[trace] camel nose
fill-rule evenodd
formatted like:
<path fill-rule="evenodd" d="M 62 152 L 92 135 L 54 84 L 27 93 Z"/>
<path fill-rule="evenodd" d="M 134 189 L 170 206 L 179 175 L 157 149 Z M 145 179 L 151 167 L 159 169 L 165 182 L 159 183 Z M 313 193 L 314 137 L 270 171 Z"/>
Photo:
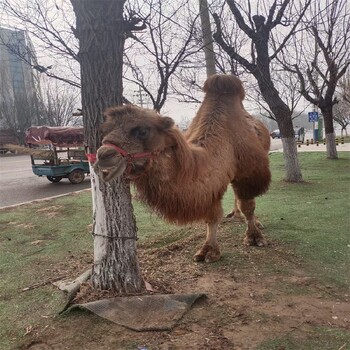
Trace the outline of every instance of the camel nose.
<path fill-rule="evenodd" d="M 103 173 L 104 169 L 108 169 L 114 167 L 119 158 L 118 155 L 117 151 L 112 148 L 106 147 L 102 147 L 98 149 L 97 154 L 97 160 L 95 164 L 95 168 L 99 168 Z"/>
<path fill-rule="evenodd" d="M 97 153 L 97 157 L 99 161 L 108 161 L 108 159 L 111 159 L 117 155 L 117 151 L 112 148 L 106 147 L 102 147 L 98 149 Z"/>

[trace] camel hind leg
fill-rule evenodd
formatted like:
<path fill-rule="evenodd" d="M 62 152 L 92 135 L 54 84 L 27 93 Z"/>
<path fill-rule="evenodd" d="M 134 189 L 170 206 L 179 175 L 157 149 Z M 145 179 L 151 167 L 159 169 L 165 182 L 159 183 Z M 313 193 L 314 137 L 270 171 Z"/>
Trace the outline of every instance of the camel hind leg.
<path fill-rule="evenodd" d="M 237 193 L 234 187 L 233 186 L 234 196 L 234 207 L 232 211 L 228 214 L 226 215 L 226 219 L 230 219 L 234 221 L 240 222 L 244 222 L 245 221 L 245 217 L 241 211 L 241 210 L 238 204 L 238 198 Z M 255 217 L 254 218 L 255 222 L 258 228 L 262 229 L 264 228 L 260 221 Z"/>
<path fill-rule="evenodd" d="M 227 213 L 226 218 L 229 218 L 234 220 L 235 221 L 244 221 L 244 217 L 241 211 L 238 206 L 237 196 L 235 193 L 234 200 L 234 207 L 232 211 L 228 214 Z"/>
<path fill-rule="evenodd" d="M 247 229 L 245 235 L 244 244 L 248 245 L 259 246 L 266 246 L 267 242 L 262 232 L 259 227 L 259 224 L 256 219 L 254 214 L 255 208 L 255 200 L 253 199 L 248 200 L 238 199 L 237 202 L 239 208 L 245 217 L 247 225 Z"/>

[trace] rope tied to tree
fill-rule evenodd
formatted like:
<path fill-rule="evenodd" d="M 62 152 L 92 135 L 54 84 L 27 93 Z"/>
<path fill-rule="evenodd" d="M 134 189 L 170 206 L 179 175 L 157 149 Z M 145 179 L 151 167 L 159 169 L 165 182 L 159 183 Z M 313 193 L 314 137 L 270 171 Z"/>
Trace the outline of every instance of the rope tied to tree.
<path fill-rule="evenodd" d="M 114 240 L 129 240 L 127 239 L 136 240 L 137 242 L 138 238 L 137 236 L 130 237 L 122 236 L 101 235 L 103 234 L 92 233 L 93 236 L 103 237 L 107 239 Z"/>

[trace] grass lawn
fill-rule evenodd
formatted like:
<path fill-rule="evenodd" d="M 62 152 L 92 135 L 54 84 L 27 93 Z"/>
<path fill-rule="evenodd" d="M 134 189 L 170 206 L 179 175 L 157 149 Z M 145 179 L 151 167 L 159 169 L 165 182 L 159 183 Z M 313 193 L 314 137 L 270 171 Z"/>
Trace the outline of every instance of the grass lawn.
<path fill-rule="evenodd" d="M 204 225 L 181 227 L 165 224 L 136 201 L 134 205 L 138 228 L 139 244 L 143 254 L 151 260 L 167 249 L 177 260 L 181 256 L 182 269 L 193 266 L 199 275 L 198 283 L 208 276 L 220 273 L 218 278 L 229 279 L 233 271 L 242 277 L 240 287 L 253 286 L 261 281 L 261 303 L 256 305 L 245 322 L 238 323 L 238 317 L 228 313 L 225 320 L 218 314 L 217 322 L 222 324 L 219 332 L 222 343 L 198 349 L 234 349 L 222 339 L 230 339 L 256 328 L 254 315 L 264 315 L 267 324 L 271 324 L 271 332 L 267 330 L 265 336 L 257 339 L 253 348 L 264 350 L 277 349 L 293 350 L 306 349 L 350 349 L 350 337 L 349 333 L 350 317 L 342 323 L 312 322 L 299 327 L 296 332 L 278 332 L 283 321 L 275 321 L 269 313 L 260 309 L 263 303 L 297 297 L 321 299 L 326 303 L 330 301 L 348 303 L 350 292 L 350 153 L 339 151 L 339 160 L 328 160 L 322 152 L 299 153 L 304 180 L 303 184 L 289 184 L 283 181 L 284 169 L 282 153 L 270 154 L 273 181 L 269 193 L 257 199 L 257 214 L 264 227 L 270 246 L 262 249 L 241 247 L 244 225 L 222 225 L 220 241 L 224 250 L 221 261 L 209 265 L 192 263 L 191 258 L 197 246 L 204 238 Z M 75 277 L 91 265 L 93 257 L 90 226 L 92 218 L 90 193 L 88 192 L 0 211 L 0 349 L 137 349 L 141 341 L 148 341 L 148 349 L 185 349 L 183 343 L 177 346 L 176 341 L 196 332 L 191 325 L 199 320 L 186 318 L 172 332 L 152 334 L 136 334 L 87 313 L 75 313 L 67 317 L 58 317 L 57 313 L 64 304 L 64 295 L 50 284 L 54 279 Z M 223 297 L 223 302 L 216 304 L 217 310 L 236 310 L 236 306 L 232 306 L 233 299 Z M 229 188 L 223 202 L 226 213 L 233 208 L 233 194 Z M 299 284 L 290 282 L 302 276 L 313 283 Z M 186 247 L 174 252 L 170 248 L 178 242 Z M 214 332 L 215 324 L 203 321 L 203 326 Z M 254 275 L 254 281 L 244 275 L 244 270 Z M 34 347 L 43 340 L 47 347 Z M 193 312 L 200 319 L 200 307 Z M 215 341 L 208 336 L 208 340 L 204 345 Z M 168 271 L 172 269 L 171 262 L 167 267 Z M 62 344 L 57 340 L 61 334 Z"/>

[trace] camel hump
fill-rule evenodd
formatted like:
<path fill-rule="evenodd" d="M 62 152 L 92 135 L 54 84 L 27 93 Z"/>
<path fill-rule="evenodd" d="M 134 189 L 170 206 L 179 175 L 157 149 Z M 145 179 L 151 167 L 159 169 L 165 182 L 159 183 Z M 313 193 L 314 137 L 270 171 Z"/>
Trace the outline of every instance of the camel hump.
<path fill-rule="evenodd" d="M 245 93 L 241 80 L 237 77 L 233 75 L 219 74 L 208 77 L 204 84 L 203 89 L 204 92 L 218 95 L 227 94 L 237 95 L 241 97 L 242 101 L 244 99 Z"/>

